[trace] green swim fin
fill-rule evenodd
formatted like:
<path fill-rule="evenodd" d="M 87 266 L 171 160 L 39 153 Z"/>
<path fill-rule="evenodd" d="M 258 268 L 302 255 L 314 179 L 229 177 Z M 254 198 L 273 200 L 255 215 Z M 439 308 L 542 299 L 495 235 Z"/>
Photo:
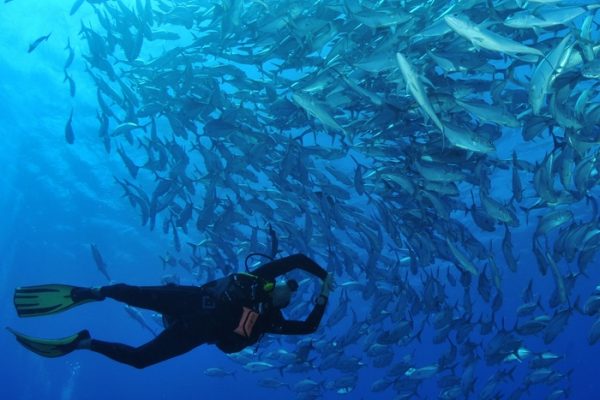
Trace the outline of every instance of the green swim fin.
<path fill-rule="evenodd" d="M 31 351 L 42 356 L 51 358 L 65 355 L 77 349 L 81 340 L 88 339 L 91 337 L 87 330 L 83 330 L 76 334 L 68 337 L 57 339 L 44 339 L 31 337 L 20 333 L 8 327 L 6 328 L 13 334 L 14 334 L 18 342 L 22 344 L 26 348 Z"/>
<path fill-rule="evenodd" d="M 15 289 L 14 296 L 14 303 L 17 313 L 21 317 L 32 317 L 52 314 L 64 311 L 87 302 L 102 300 L 104 297 L 92 289 L 60 284 L 49 284 L 45 285 L 22 287 Z"/>

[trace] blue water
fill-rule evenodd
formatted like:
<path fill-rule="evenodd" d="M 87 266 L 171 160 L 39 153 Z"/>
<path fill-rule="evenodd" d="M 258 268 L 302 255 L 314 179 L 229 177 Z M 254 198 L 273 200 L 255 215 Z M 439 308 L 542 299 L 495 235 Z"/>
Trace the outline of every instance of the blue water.
<path fill-rule="evenodd" d="M 174 252 L 171 237 L 163 234 L 160 228 L 151 231 L 139 225 L 139 213 L 131 207 L 112 177 L 127 177 L 127 171 L 115 151 L 107 155 L 97 133 L 95 86 L 85 72 L 83 60 L 77 57 L 70 70 L 77 85 L 77 95 L 71 99 L 67 83 L 63 83 L 62 66 L 67 53 L 63 48 L 69 36 L 78 55 L 85 46 L 78 37 L 79 19 L 92 18 L 90 6 L 84 5 L 74 18 L 68 15 L 72 2 L 55 0 L 35 3 L 17 0 L 0 5 L 0 255 L 0 325 L 13 327 L 33 336 L 63 337 L 87 327 L 95 338 L 141 345 L 153 336 L 129 317 L 120 304 L 108 301 L 84 306 L 62 314 L 41 318 L 19 319 L 13 309 L 12 292 L 16 286 L 55 283 L 96 286 L 108 283 L 96 267 L 88 249 L 91 242 L 101 249 L 113 281 L 142 285 L 157 285 L 164 274 L 175 272 L 164 268 L 159 257 Z M 339 372 L 315 370 L 309 374 L 249 373 L 211 346 L 202 346 L 187 354 L 143 370 L 116 363 L 95 353 L 80 351 L 59 359 L 44 359 L 22 348 L 8 331 L 0 331 L 0 399 L 22 400 L 33 399 L 209 399 L 293 397 L 292 391 L 263 389 L 257 383 L 260 378 L 273 377 L 292 384 L 309 377 L 319 383 L 341 377 Z M 552 368 L 570 377 L 552 387 L 567 389 L 572 399 L 595 399 L 600 391 L 597 373 L 598 346 L 588 346 L 587 335 L 595 319 L 575 312 L 563 333 L 549 346 L 537 337 L 524 337 L 524 346 L 534 351 L 551 351 L 565 357 Z M 511 330 L 515 322 L 514 310 L 521 304 L 520 295 L 530 278 L 534 277 L 534 292 L 549 297 L 555 286 L 551 273 L 541 278 L 529 246 L 535 223 L 513 230 L 514 254 L 520 258 L 518 274 L 504 273 L 504 305 L 496 321 Z M 396 395 L 389 389 L 381 393 L 371 393 L 371 383 L 384 376 L 386 369 L 375 369 L 359 344 L 348 348 L 347 354 L 361 357 L 366 365 L 361 368 L 356 389 L 345 396 L 323 389 L 321 398 L 390 399 Z M 415 367 L 434 364 L 448 345 L 431 345 L 432 329 L 423 333 L 422 341 L 394 347 L 395 361 L 410 354 Z M 589 278 L 579 279 L 570 299 L 580 296 L 582 305 L 600 281 L 597 256 L 588 269 Z M 503 396 L 511 395 L 529 371 L 523 363 L 502 364 L 505 371 L 517 365 L 513 380 L 498 384 Z M 535 160 L 553 145 L 546 136 L 525 148 L 524 157 Z M 342 322 L 314 338 L 333 341 L 349 329 L 352 316 L 348 315 Z M 499 366 L 486 366 L 482 360 L 478 364 L 475 397 Z M 500 175 L 493 185 L 493 195 L 505 199 L 510 197 L 510 179 Z M 76 144 L 69 146 L 64 141 L 64 125 L 73 107 Z M 350 291 L 350 309 L 364 316 L 369 310 L 358 292 Z M 418 391 L 423 398 L 435 398 L 439 391 L 433 378 L 426 381 Z M 213 366 L 236 372 L 234 377 L 216 378 L 205 376 L 202 372 Z M 521 398 L 545 398 L 551 390 L 539 384 Z M 36 38 L 50 32 L 53 36 L 31 54 L 27 53 L 28 45 Z M 500 157 L 510 157 L 510 137 L 496 143 Z M 582 203 L 575 210 L 577 219 L 588 220 L 592 212 Z M 323 322 L 336 307 L 341 291 L 336 290 Z M 293 352 L 295 338 L 283 338 L 280 347 Z M 182 283 L 195 284 L 193 277 L 178 270 Z M 499 250 L 500 237 L 496 242 L 496 260 L 502 267 L 504 262 Z M 264 346 L 257 349 L 257 357 L 278 347 Z M 311 358 L 315 366 L 319 365 L 321 355 L 315 352 Z M 146 312 L 145 319 L 155 329 L 160 329 Z M 354 167 L 353 160 L 343 160 L 350 172 Z M 472 340 L 490 341 L 474 333 Z M 471 295 L 475 303 L 481 303 L 473 289 Z M 461 295 L 457 292 L 454 299 L 461 303 Z M 591 194 L 597 198 L 600 192 L 596 188 Z M 463 367 L 458 356 L 457 372 Z"/>

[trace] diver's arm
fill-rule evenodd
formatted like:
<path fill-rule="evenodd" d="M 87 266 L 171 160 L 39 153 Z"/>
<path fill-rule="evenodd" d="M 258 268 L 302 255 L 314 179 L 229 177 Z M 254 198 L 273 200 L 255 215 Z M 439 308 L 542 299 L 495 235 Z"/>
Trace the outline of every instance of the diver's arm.
<path fill-rule="evenodd" d="M 265 279 L 272 280 L 279 276 L 283 275 L 292 270 L 298 268 L 303 270 L 310 274 L 314 275 L 323 280 L 327 277 L 327 272 L 313 260 L 304 254 L 299 253 L 290 256 L 275 260 L 259 267 L 251 273 Z"/>
<path fill-rule="evenodd" d="M 278 316 L 275 320 L 274 325 L 267 332 L 272 333 L 290 335 L 309 334 L 316 331 L 322 319 L 327 303 L 327 297 L 320 295 L 315 306 L 305 321 L 287 320 L 284 319 L 280 311 L 278 311 Z"/>

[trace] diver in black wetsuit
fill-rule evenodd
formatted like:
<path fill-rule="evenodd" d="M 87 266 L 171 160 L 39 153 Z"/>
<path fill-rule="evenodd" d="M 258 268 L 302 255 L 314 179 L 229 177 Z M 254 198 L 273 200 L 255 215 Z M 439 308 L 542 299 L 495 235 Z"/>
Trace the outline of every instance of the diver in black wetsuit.
<path fill-rule="evenodd" d="M 311 333 L 316 330 L 323 316 L 332 284 L 331 275 L 310 258 L 302 254 L 297 254 L 261 265 L 250 274 L 242 273 L 233 274 L 198 287 L 176 285 L 141 287 L 119 284 L 92 289 L 63 285 L 47 285 L 19 288 L 15 292 L 15 305 L 20 316 L 35 316 L 56 313 L 86 302 L 103 300 L 108 297 L 132 306 L 156 311 L 162 314 L 165 328 L 155 339 L 137 348 L 118 343 L 111 343 L 91 338 L 87 330 L 63 339 L 37 339 L 13 331 L 18 341 L 30 350 L 47 357 L 61 356 L 77 349 L 88 349 L 137 368 L 143 368 L 187 352 L 204 343 L 214 344 L 225 353 L 237 352 L 257 342 L 266 333 L 294 335 Z M 297 281 L 292 280 L 276 284 L 274 279 L 296 268 L 301 269 L 321 279 L 324 284 L 313 309 L 306 321 L 292 321 L 284 319 L 281 310 L 290 303 L 292 292 L 298 289 Z"/>

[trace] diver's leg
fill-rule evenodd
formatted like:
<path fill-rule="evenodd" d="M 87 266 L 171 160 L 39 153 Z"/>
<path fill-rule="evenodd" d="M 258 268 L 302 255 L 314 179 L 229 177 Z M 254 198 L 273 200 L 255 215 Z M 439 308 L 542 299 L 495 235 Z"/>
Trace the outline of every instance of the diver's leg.
<path fill-rule="evenodd" d="M 100 294 L 135 307 L 153 310 L 162 314 L 175 315 L 181 315 L 192 314 L 198 311 L 202 304 L 202 299 L 204 295 L 203 291 L 200 287 L 194 286 L 164 285 L 166 286 L 145 286 L 141 287 L 122 284 L 100 287 Z"/>
<path fill-rule="evenodd" d="M 195 327 L 179 322 L 166 329 L 153 340 L 137 348 L 123 344 L 106 342 L 100 340 L 92 339 L 87 346 L 83 347 L 106 356 L 116 361 L 130 365 L 136 368 L 141 369 L 160 362 L 185 353 L 206 342 L 206 330 L 201 327 Z"/>

